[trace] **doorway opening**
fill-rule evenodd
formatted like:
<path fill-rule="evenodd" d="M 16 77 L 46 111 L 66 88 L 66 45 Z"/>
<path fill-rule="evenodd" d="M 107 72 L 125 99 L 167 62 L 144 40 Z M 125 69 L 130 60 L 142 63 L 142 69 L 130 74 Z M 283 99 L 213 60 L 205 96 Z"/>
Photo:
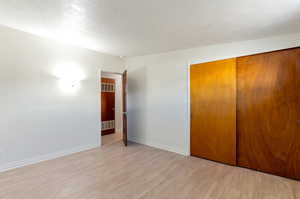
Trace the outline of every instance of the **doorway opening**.
<path fill-rule="evenodd" d="M 101 76 L 100 80 L 101 86 L 101 122 L 101 146 L 108 145 L 118 142 L 123 141 L 126 147 L 127 145 L 127 133 L 126 100 L 126 89 L 127 85 L 126 70 L 123 74 L 121 73 L 116 73 L 101 71 Z"/>

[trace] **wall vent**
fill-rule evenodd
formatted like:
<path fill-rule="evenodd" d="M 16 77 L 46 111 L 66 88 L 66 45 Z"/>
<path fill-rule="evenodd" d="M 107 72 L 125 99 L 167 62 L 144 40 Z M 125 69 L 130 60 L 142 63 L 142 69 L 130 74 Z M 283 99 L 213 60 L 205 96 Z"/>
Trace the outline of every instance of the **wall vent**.
<path fill-rule="evenodd" d="M 101 127 L 102 125 L 102 130 L 101 128 L 102 132 L 104 130 L 108 130 L 116 128 L 115 127 L 115 121 L 113 120 L 109 120 L 111 121 L 104 121 L 100 122 L 102 123 Z"/>
<path fill-rule="evenodd" d="M 108 83 L 102 82 L 101 85 L 101 91 L 104 92 L 115 92 L 115 84 L 113 83 Z"/>

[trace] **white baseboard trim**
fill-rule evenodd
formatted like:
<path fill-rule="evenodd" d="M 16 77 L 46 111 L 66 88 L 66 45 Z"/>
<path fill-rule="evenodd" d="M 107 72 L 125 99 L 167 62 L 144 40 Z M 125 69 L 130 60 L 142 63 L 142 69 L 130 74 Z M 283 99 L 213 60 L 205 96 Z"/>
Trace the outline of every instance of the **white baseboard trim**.
<path fill-rule="evenodd" d="M 189 156 L 188 152 L 187 152 L 183 149 L 179 149 L 172 146 L 170 146 L 162 144 L 146 141 L 147 140 L 135 137 L 130 137 L 129 140 L 133 142 L 149 146 L 160 149 L 176 153 L 187 156 Z"/>
<path fill-rule="evenodd" d="M 2 165 L 0 165 L 0 172 L 2 172 L 10 170 L 17 168 L 23 167 L 29 165 L 35 164 L 40 162 L 49 160 L 54 159 L 68 155 L 84 151 L 99 147 L 100 147 L 99 144 L 89 144 L 91 145 L 86 145 L 75 147 L 71 149 L 64 150 L 56 152 L 43 155 L 37 156 L 33 158 L 24 159 L 24 160 L 10 162 Z"/>

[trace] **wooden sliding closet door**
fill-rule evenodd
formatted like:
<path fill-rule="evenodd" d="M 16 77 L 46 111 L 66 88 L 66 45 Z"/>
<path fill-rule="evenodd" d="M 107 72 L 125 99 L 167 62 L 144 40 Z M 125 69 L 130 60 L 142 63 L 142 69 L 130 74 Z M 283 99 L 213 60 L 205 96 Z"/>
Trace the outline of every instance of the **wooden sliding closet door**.
<path fill-rule="evenodd" d="M 232 165 L 236 165 L 236 59 L 228 59 L 225 60 L 201 64 L 192 65 L 190 70 L 191 88 L 191 155 L 201 157 L 208 159 L 225 163 Z"/>
<path fill-rule="evenodd" d="M 300 49 L 285 50 L 250 56 L 242 57 L 237 59 L 237 85 L 238 89 L 237 102 L 237 121 L 238 143 L 238 165 L 244 167 L 250 168 L 282 176 L 300 179 L 300 108 L 299 104 L 300 96 Z"/>

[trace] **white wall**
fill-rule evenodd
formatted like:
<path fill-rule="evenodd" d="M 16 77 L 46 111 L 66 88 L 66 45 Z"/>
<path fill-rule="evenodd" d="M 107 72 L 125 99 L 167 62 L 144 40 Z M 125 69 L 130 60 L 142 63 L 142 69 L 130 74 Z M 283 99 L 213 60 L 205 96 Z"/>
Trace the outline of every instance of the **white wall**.
<path fill-rule="evenodd" d="M 0 116 L 0 171 L 45 159 L 51 158 L 65 154 L 99 146 L 100 133 L 99 80 L 98 71 L 100 68 L 107 71 L 118 72 L 123 72 L 122 68 L 123 62 L 117 57 L 107 55 L 84 49 L 69 47 L 35 36 L 5 27 L 0 26 Z M 72 62 L 77 64 L 85 75 L 85 79 L 81 81 L 80 88 L 74 93 L 67 93 L 60 89 L 57 78 L 52 74 L 59 63 Z"/>
<path fill-rule="evenodd" d="M 183 50 L 160 54 L 128 58 L 126 60 L 126 66 L 128 71 L 128 135 L 130 140 L 183 154 L 189 154 L 189 92 L 188 78 L 189 74 L 188 63 L 199 63 L 252 54 L 300 46 L 300 34 L 282 35 L 281 36 L 241 42 L 207 46 L 198 48 Z"/>
<path fill-rule="evenodd" d="M 122 96 L 122 76 L 117 74 L 108 73 L 102 72 L 101 75 L 103 77 L 110 78 L 115 80 L 115 131 L 118 133 L 122 133 L 123 129 L 123 114 L 122 107 L 123 109 Z"/>
<path fill-rule="evenodd" d="M 54 42 L 12 29 L 0 26 L 0 115 L 0 171 L 10 168 L 65 154 L 99 146 L 100 119 L 98 77 L 98 69 L 114 72 L 123 72 L 123 62 L 117 57 L 102 54 L 88 50 L 65 46 Z M 188 63 L 197 63 L 293 47 L 300 46 L 300 34 L 296 34 L 250 41 L 217 45 L 146 56 L 129 58 L 125 60 L 128 68 L 128 103 L 129 139 L 138 142 L 164 149 L 184 154 L 189 154 L 188 95 Z M 86 76 L 77 92 L 72 94 L 66 93 L 59 88 L 57 77 L 52 74 L 57 64 L 71 61 L 78 64 Z"/>

